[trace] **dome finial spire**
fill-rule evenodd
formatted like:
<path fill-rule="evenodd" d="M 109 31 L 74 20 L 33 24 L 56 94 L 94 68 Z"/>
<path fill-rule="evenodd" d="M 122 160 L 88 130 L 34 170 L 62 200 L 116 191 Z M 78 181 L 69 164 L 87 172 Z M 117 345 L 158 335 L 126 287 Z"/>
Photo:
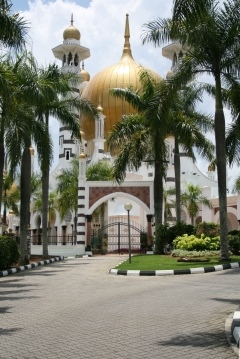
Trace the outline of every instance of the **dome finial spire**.
<path fill-rule="evenodd" d="M 129 40 L 130 38 L 129 20 L 129 16 L 127 13 L 126 16 L 125 29 L 124 36 L 125 40 L 124 44 L 123 55 L 126 54 L 130 54 L 128 55 L 132 56 L 130 42 Z"/>
<path fill-rule="evenodd" d="M 71 15 L 71 26 L 73 26 L 73 12 Z"/>

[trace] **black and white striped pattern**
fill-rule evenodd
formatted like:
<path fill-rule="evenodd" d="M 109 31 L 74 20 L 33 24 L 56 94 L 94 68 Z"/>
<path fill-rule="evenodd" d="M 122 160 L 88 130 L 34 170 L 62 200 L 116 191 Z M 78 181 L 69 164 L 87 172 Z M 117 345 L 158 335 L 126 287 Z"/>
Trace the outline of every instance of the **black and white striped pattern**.
<path fill-rule="evenodd" d="M 231 327 L 231 333 L 236 342 L 236 343 L 239 348 L 240 344 L 240 308 L 239 306 L 235 312 L 234 311 Z"/>
<path fill-rule="evenodd" d="M 240 262 L 234 262 L 236 263 L 231 263 L 220 265 L 209 267 L 192 268 L 188 269 L 170 270 L 158 270 L 154 271 L 138 270 L 128 270 L 110 269 L 109 273 L 112 274 L 116 275 L 137 276 L 159 276 L 174 275 L 191 274 L 195 274 L 206 273 L 225 270 L 228 269 L 239 268 L 240 266 Z"/>
<path fill-rule="evenodd" d="M 20 272 L 33 268 L 40 266 L 46 265 L 52 263 L 62 260 L 64 260 L 64 258 L 63 256 L 60 256 L 47 260 L 37 262 L 22 266 L 1 271 L 0 272 L 0 277 L 3 277 L 12 274 Z"/>

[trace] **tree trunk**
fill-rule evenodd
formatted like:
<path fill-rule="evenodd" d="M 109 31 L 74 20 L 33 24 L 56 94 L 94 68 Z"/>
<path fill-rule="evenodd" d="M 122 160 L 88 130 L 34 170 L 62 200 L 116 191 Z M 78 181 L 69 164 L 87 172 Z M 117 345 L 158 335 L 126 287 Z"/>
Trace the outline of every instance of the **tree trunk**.
<path fill-rule="evenodd" d="M 176 201 L 176 221 L 177 223 L 181 221 L 181 199 L 180 201 L 181 193 L 181 165 L 180 160 L 179 145 L 178 138 L 176 135 L 175 140 L 174 159 L 174 165 L 175 177 L 175 181 Z"/>
<path fill-rule="evenodd" d="M 155 222 L 155 231 L 157 231 L 157 226 L 162 225 L 163 213 L 163 179 L 164 175 L 163 171 L 163 167 L 162 163 L 156 161 L 155 166 L 154 187 L 154 202 Z M 155 251 L 158 254 L 164 254 L 164 245 L 163 238 L 157 238 L 156 236 L 156 240 Z"/>
<path fill-rule="evenodd" d="M 46 169 L 42 171 L 42 241 L 43 249 L 42 256 L 43 254 L 43 259 L 48 259 L 48 210 L 48 206 L 49 186 L 49 169 Z"/>
<path fill-rule="evenodd" d="M 220 76 L 215 78 L 216 84 L 216 98 L 215 121 L 215 130 L 216 152 L 217 171 L 218 177 L 218 183 L 219 205 L 220 229 L 220 243 L 221 247 L 220 251 L 222 260 L 229 259 L 228 246 L 228 236 L 227 219 L 227 215 L 226 180 L 226 156 L 225 133 L 225 120 L 222 103 L 221 89 L 221 85 Z"/>
<path fill-rule="evenodd" d="M 19 262 L 21 266 L 29 263 L 30 256 L 28 252 L 27 242 L 28 238 L 29 225 L 30 217 L 30 193 L 31 171 L 31 157 L 29 148 L 30 144 L 26 146 L 23 152 L 22 159 L 21 168 L 20 189 L 21 187 L 20 208 L 20 258 Z"/>
<path fill-rule="evenodd" d="M 1 144 L 0 142 L 0 217 L 1 217 L 2 198 L 3 188 L 3 180 L 4 164 L 4 160 L 5 156 L 4 145 L 0 139 Z M 0 222 L 2 221 L 2 218 L 0 218 Z"/>

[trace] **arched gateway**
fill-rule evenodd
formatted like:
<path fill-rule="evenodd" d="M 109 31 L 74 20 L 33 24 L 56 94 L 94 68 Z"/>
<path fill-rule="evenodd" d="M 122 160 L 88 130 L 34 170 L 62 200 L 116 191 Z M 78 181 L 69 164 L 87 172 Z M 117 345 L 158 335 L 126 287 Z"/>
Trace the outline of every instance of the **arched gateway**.
<path fill-rule="evenodd" d="M 85 246 L 90 246 L 91 242 L 91 223 L 93 211 L 101 204 L 114 197 L 121 197 L 126 198 L 126 201 L 131 201 L 136 203 L 145 211 L 147 219 L 147 235 L 150 240 L 152 233 L 151 221 L 154 213 L 153 198 L 153 181 L 126 181 L 120 185 L 116 185 L 115 183 L 106 181 L 98 182 L 94 182 L 86 181 L 86 157 L 84 153 L 81 153 L 79 160 L 79 175 L 78 198 L 78 211 L 77 234 L 77 245 L 82 247 L 80 252 L 85 253 Z"/>

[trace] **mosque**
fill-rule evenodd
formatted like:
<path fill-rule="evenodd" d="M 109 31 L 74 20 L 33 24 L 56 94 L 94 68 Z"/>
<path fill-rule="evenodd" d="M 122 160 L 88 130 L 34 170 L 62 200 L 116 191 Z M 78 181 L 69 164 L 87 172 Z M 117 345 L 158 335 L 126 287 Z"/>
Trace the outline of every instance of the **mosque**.
<path fill-rule="evenodd" d="M 71 139 L 71 133 L 67 127 L 59 127 L 59 163 L 50 175 L 50 188 L 55 189 L 57 178 L 63 168 L 68 168 L 70 162 L 73 157 L 79 158 L 79 175 L 77 229 L 74 233 L 74 214 L 70 212 L 61 222 L 58 212 L 51 222 L 49 252 L 56 254 L 74 255 L 86 253 L 92 243 L 92 237 L 104 226 L 104 238 L 108 238 L 108 246 L 112 251 L 119 250 L 119 241 L 127 241 L 127 229 L 126 224 L 130 213 L 132 246 L 138 245 L 139 233 L 145 232 L 150 237 L 154 232 L 153 180 L 154 168 L 143 164 L 138 172 L 128 172 L 124 182 L 119 186 L 110 182 L 92 182 L 86 181 L 85 173 L 87 164 L 101 160 L 112 161 L 111 155 L 106 147 L 107 134 L 123 114 L 132 112 L 130 106 L 121 100 L 109 95 L 109 89 L 114 88 L 126 88 L 131 86 L 136 89 L 140 87 L 139 74 L 140 66 L 133 56 L 130 41 L 129 15 L 126 15 L 125 29 L 123 29 L 123 43 L 119 45 L 120 60 L 115 64 L 99 71 L 92 79 L 86 70 L 87 60 L 90 56 L 90 50 L 83 46 L 80 31 L 74 26 L 72 16 L 70 26 L 63 31 L 63 42 L 52 50 L 55 58 L 61 61 L 61 67 L 63 72 L 73 71 L 79 74 L 79 87 L 75 89 L 76 93 L 92 102 L 98 110 L 98 115 L 94 121 L 83 119 L 81 123 L 81 141 Z M 213 208 L 201 207 L 195 222 L 208 221 L 215 222 L 219 221 L 216 173 L 210 165 L 206 174 L 201 172 L 191 159 L 182 151 L 181 156 L 181 178 L 182 188 L 190 183 L 201 187 L 205 196 L 211 200 Z M 228 199 L 228 230 L 238 229 L 240 216 L 240 197 L 231 195 Z M 32 253 L 37 253 L 41 238 L 41 213 L 31 212 L 31 221 Z M 166 76 L 171 76 L 175 66 L 183 54 L 180 44 L 172 43 L 162 49 L 162 55 L 169 59 L 171 68 Z M 173 160 L 174 138 L 167 139 L 169 147 L 168 169 L 165 187 L 169 188 L 174 186 L 174 165 Z M 191 223 L 186 210 L 182 207 L 182 220 Z M 103 216 L 94 212 L 101 205 L 105 206 Z M 155 78 L 161 80 L 160 75 L 148 69 Z M 127 202 L 131 204 L 131 210 L 125 210 Z M 172 219 L 174 224 L 174 212 Z M 56 253 L 56 244 L 58 249 Z"/>

